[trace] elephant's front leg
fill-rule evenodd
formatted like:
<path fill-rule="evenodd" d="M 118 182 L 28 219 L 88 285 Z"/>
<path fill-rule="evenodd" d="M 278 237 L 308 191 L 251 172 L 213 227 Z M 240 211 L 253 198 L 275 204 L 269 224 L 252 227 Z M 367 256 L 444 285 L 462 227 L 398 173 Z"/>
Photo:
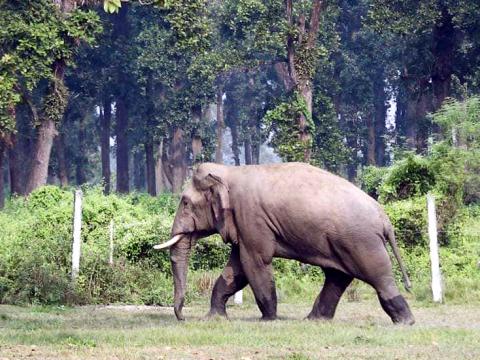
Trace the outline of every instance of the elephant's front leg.
<path fill-rule="evenodd" d="M 248 283 L 247 279 L 242 268 L 238 246 L 233 245 L 229 260 L 221 275 L 217 280 L 214 286 L 211 299 L 211 305 L 209 313 L 206 315 L 209 317 L 216 315 L 227 316 L 226 311 L 226 303 L 228 299 L 238 291 L 244 288 Z"/>
<path fill-rule="evenodd" d="M 315 302 L 312 310 L 307 317 L 309 319 L 332 319 L 335 313 L 336 308 L 342 295 L 348 286 L 353 281 L 353 277 L 337 270 L 328 268 L 324 269 L 325 277 L 325 283 L 320 293 Z"/>
<path fill-rule="evenodd" d="M 252 289 L 258 306 L 262 314 L 262 320 L 272 320 L 276 319 L 277 309 L 277 301 L 275 285 L 273 274 L 272 260 L 272 256 L 262 256 L 262 253 L 255 250 L 250 251 L 240 244 L 240 257 L 245 274 Z"/>

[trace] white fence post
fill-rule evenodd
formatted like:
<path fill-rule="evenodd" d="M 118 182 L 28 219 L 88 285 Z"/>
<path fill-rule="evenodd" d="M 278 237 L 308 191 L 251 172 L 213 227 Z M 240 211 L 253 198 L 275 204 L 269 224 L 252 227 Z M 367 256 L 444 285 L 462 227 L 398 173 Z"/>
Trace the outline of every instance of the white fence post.
<path fill-rule="evenodd" d="M 113 218 L 110 222 L 109 229 L 109 233 L 110 245 L 109 250 L 110 248 L 109 255 L 109 264 L 112 265 L 113 265 L 113 261 L 114 243 L 114 223 Z"/>
<path fill-rule="evenodd" d="M 442 294 L 441 275 L 439 261 L 439 257 L 437 235 L 437 223 L 436 218 L 435 199 L 432 194 L 428 193 L 427 196 L 428 222 L 428 231 L 430 242 L 429 241 L 430 247 L 431 271 L 432 275 L 432 284 L 433 302 L 442 302 Z"/>
<path fill-rule="evenodd" d="M 241 291 L 236 292 L 234 296 L 234 304 L 239 305 L 241 305 L 243 302 L 243 290 L 239 290 Z"/>
<path fill-rule="evenodd" d="M 72 280 L 76 280 L 79 272 L 80 261 L 81 249 L 81 237 L 82 215 L 82 195 L 83 195 L 81 190 L 76 190 L 74 198 L 74 210 L 73 233 L 72 258 L 72 270 L 71 274 Z"/>

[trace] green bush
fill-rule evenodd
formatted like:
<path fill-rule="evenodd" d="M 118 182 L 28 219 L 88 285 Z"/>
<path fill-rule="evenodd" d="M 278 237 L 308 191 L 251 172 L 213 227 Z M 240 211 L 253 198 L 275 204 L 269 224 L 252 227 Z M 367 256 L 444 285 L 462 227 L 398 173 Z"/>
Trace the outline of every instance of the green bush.
<path fill-rule="evenodd" d="M 80 271 L 76 284 L 70 281 L 71 258 L 73 193 L 54 186 L 45 186 L 33 192 L 27 199 L 16 198 L 9 201 L 0 215 L 0 303 L 80 304 L 122 302 L 156 304 L 169 304 L 172 299 L 172 284 L 169 251 L 154 251 L 153 246 L 169 238 L 178 200 L 176 196 L 166 194 L 156 197 L 135 193 L 123 196 L 114 195 L 104 196 L 100 187 L 84 188 L 82 227 L 82 250 Z M 230 254 L 230 248 L 217 236 L 198 242 L 191 256 L 190 267 L 194 272 L 223 268 Z M 109 227 L 112 219 L 114 223 L 114 265 L 109 264 Z M 193 292 L 188 298 L 199 296 Z"/>
<path fill-rule="evenodd" d="M 152 245 L 168 239 L 178 199 L 170 194 L 154 198 L 141 194 L 104 196 L 99 188 L 86 188 L 84 194 L 81 270 L 76 283 L 70 281 L 73 196 L 71 192 L 48 186 L 40 189 L 26 199 L 14 198 L 8 202 L 5 210 L 0 213 L 0 303 L 37 304 L 135 303 L 165 305 L 172 304 L 173 287 L 168 251 L 153 251 Z M 480 257 L 480 207 L 460 208 L 453 217 L 448 207 L 450 198 L 437 193 L 440 235 L 445 238 L 441 250 L 441 265 L 447 287 L 446 295 L 449 301 L 458 301 L 463 297 L 470 299 L 479 298 L 480 270 L 476 267 Z M 430 299 L 429 279 L 430 271 L 426 233 L 426 205 L 424 196 L 416 196 L 404 200 L 391 202 L 385 205 L 396 231 L 402 254 L 411 275 L 415 296 L 419 299 Z M 217 236 L 199 240 L 191 256 L 188 284 L 187 303 L 207 297 L 229 256 L 230 248 Z M 320 267 L 304 265 L 292 260 L 274 259 L 273 265 L 280 299 L 298 301 L 315 297 L 324 281 Z M 115 222 L 114 263 L 109 265 L 109 226 L 111 220 Z M 400 279 L 398 267 L 394 265 L 396 277 Z"/>
<path fill-rule="evenodd" d="M 446 231 L 450 240 L 449 244 L 440 247 L 440 263 L 445 292 L 445 300 L 451 302 L 477 302 L 480 297 L 480 269 L 478 265 L 480 258 L 480 244 L 478 240 L 480 233 L 480 206 L 463 208 L 458 214 L 452 226 Z M 418 300 L 431 301 L 430 274 L 430 259 L 428 246 L 417 246 L 402 252 L 402 257 L 409 272 L 413 287 L 413 293 Z"/>
<path fill-rule="evenodd" d="M 435 186 L 435 175 L 429 165 L 428 160 L 416 155 L 409 154 L 407 157 L 395 163 L 387 173 L 379 191 L 379 199 L 383 202 L 387 202 L 397 200 L 402 200 L 425 194 Z"/>
<path fill-rule="evenodd" d="M 427 239 L 427 219 L 426 202 L 425 197 L 417 197 L 389 203 L 384 206 L 386 212 L 395 230 L 395 235 L 398 242 L 399 243 L 409 247 L 428 244 Z"/>
<path fill-rule="evenodd" d="M 142 194 L 104 196 L 99 188 L 86 188 L 83 203 L 81 269 L 76 285 L 70 282 L 72 227 L 73 193 L 53 186 L 46 186 L 35 191 L 27 199 L 19 198 L 10 200 L 0 214 L 0 302 L 17 303 L 41 303 L 45 304 L 76 303 L 140 302 L 165 303 L 171 296 L 152 286 L 170 277 L 170 265 L 168 252 L 153 251 L 153 245 L 168 238 L 177 202 L 177 197 L 166 195 L 154 198 Z M 109 224 L 112 219 L 115 225 L 115 265 L 109 265 Z M 149 279 L 139 288 L 142 279 Z"/>
<path fill-rule="evenodd" d="M 362 171 L 358 179 L 362 189 L 368 194 L 375 199 L 378 199 L 380 195 L 380 187 L 384 184 L 385 178 L 389 172 L 389 168 L 380 167 L 372 166 L 366 166 Z"/>

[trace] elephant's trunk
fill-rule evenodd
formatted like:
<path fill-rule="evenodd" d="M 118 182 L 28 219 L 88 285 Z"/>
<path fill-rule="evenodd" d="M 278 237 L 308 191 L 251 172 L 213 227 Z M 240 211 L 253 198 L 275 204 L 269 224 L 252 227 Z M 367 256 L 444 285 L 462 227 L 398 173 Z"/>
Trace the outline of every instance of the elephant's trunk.
<path fill-rule="evenodd" d="M 191 236 L 187 235 L 183 235 L 181 240 L 170 248 L 170 255 L 172 267 L 172 271 L 174 280 L 174 311 L 178 320 L 184 320 L 184 316 L 182 314 L 182 309 L 184 305 L 188 266 L 188 262 L 191 249 Z"/>

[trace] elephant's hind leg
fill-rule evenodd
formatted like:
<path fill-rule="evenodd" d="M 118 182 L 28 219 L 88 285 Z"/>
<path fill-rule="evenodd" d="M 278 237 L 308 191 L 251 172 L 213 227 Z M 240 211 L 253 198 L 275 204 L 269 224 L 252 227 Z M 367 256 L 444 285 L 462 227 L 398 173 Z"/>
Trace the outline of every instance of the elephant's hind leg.
<path fill-rule="evenodd" d="M 217 279 L 213 289 L 211 300 L 211 307 L 207 317 L 210 317 L 215 315 L 226 316 L 226 303 L 230 297 L 243 288 L 248 284 L 248 282 L 241 265 L 238 246 L 234 245 L 227 264 L 219 278 Z"/>
<path fill-rule="evenodd" d="M 309 319 L 332 319 L 334 316 L 336 308 L 341 297 L 344 292 L 353 279 L 353 277 L 335 269 L 328 268 L 324 269 L 325 275 L 325 282 L 323 287 L 315 302 L 312 310 L 307 317 Z"/>
<path fill-rule="evenodd" d="M 379 279 L 372 284 L 376 291 L 381 305 L 383 309 L 390 317 L 394 323 L 413 325 L 415 321 L 408 304 L 404 298 L 399 292 L 392 274 Z"/>

